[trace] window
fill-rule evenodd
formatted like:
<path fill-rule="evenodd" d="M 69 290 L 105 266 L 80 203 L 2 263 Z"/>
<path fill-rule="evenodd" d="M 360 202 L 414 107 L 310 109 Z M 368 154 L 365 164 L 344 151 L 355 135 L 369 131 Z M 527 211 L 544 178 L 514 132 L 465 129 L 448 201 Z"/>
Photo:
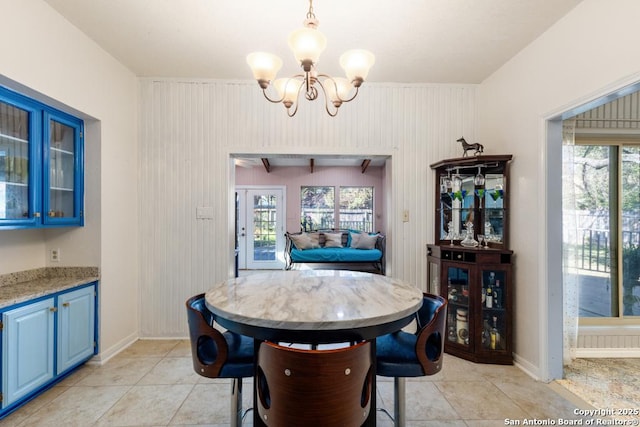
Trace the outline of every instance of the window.
<path fill-rule="evenodd" d="M 358 230 L 369 232 L 373 231 L 373 219 L 374 215 L 373 208 L 373 187 L 339 187 L 338 193 L 338 209 L 336 213 L 335 188 L 331 186 L 302 186 L 301 191 L 301 230 L 307 231 L 336 228 Z"/>
<path fill-rule="evenodd" d="M 328 186 L 303 186 L 301 189 L 301 229 L 305 231 L 309 231 L 321 229 L 328 229 L 335 228 L 335 192 L 334 187 Z"/>
<path fill-rule="evenodd" d="M 373 187 L 340 187 L 339 204 L 339 221 L 341 229 L 349 229 L 358 230 L 366 232 L 373 232 Z"/>
<path fill-rule="evenodd" d="M 565 174 L 565 185 L 572 185 L 575 200 L 572 207 L 564 208 L 565 213 L 575 217 L 575 234 L 571 241 L 564 243 L 573 253 L 571 265 L 578 279 L 580 317 L 613 317 L 640 316 L 640 146 L 620 143 L 597 145 L 576 145 L 573 152 L 573 174 Z"/>

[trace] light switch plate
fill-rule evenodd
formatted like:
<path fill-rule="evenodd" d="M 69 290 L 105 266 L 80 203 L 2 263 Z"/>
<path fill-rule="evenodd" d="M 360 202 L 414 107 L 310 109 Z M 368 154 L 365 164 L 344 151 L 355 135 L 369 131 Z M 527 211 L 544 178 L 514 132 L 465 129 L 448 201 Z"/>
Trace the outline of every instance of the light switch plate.
<path fill-rule="evenodd" d="M 199 219 L 213 219 L 213 208 L 211 207 L 197 207 L 196 210 L 196 218 Z"/>

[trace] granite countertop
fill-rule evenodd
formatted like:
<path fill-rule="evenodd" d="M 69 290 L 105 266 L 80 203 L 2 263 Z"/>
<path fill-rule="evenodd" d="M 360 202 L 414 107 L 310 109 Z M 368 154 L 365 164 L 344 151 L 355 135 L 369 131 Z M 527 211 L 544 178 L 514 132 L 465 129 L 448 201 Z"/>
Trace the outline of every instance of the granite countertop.
<path fill-rule="evenodd" d="M 22 302 L 82 285 L 90 283 L 99 279 L 99 269 L 96 267 L 45 267 L 2 275 L 0 275 L 0 309 Z"/>

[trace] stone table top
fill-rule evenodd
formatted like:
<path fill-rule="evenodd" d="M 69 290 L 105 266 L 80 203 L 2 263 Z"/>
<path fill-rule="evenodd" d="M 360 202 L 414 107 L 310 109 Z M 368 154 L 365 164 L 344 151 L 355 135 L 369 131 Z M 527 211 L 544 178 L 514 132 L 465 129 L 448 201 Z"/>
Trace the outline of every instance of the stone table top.
<path fill-rule="evenodd" d="M 253 327 L 286 330 L 324 331 L 370 328 L 408 318 L 422 306 L 423 294 L 419 289 L 408 283 L 394 278 L 368 273 L 339 270 L 317 270 L 281 271 L 239 277 L 215 284 L 205 295 L 207 305 L 214 314 L 232 322 Z"/>

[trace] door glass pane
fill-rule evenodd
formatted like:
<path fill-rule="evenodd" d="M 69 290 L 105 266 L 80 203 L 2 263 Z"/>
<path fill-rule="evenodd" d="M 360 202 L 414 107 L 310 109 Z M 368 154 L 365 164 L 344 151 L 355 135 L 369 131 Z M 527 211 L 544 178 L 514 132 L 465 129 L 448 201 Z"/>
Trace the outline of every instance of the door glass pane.
<path fill-rule="evenodd" d="M 484 204 L 484 222 L 483 227 L 486 240 L 489 241 L 502 242 L 504 218 L 504 176 L 500 174 L 486 174 L 485 179 Z"/>
<path fill-rule="evenodd" d="M 621 189 L 622 231 L 622 293 L 623 315 L 640 316 L 640 146 L 622 146 L 622 185 Z"/>
<path fill-rule="evenodd" d="M 62 123 L 52 120 L 50 123 L 50 155 L 49 159 L 50 205 L 50 209 L 48 215 L 51 217 L 73 217 L 74 213 L 74 184 L 75 180 L 74 173 L 75 145 L 75 129 Z"/>
<path fill-rule="evenodd" d="M 447 291 L 449 307 L 448 311 L 447 330 L 447 338 L 449 342 L 456 343 L 467 347 L 470 343 L 469 330 L 469 269 L 454 267 L 447 267 Z"/>
<path fill-rule="evenodd" d="M 615 278 L 615 254 L 612 250 L 616 233 L 611 233 L 611 226 L 617 220 L 617 214 L 611 214 L 611 208 L 616 205 L 617 146 L 600 146 L 576 145 L 574 149 L 573 182 L 575 197 L 574 206 L 565 207 L 565 215 L 572 215 L 575 219 L 576 228 L 575 241 L 565 243 L 567 250 L 574 252 L 567 260 L 569 269 L 577 280 L 579 291 L 579 317 L 617 317 L 617 282 Z"/>
<path fill-rule="evenodd" d="M 276 257 L 276 207 L 277 199 L 275 195 L 258 195 L 253 198 L 254 237 L 253 248 L 254 246 L 253 256 L 255 261 L 274 261 Z"/>
<path fill-rule="evenodd" d="M 505 296 L 506 288 L 506 279 L 504 271 L 498 271 L 482 270 L 482 288 L 481 292 L 482 314 L 483 322 L 481 336 L 481 345 L 484 350 L 502 350 L 505 348 L 506 338 L 505 322 L 506 318 Z"/>
<path fill-rule="evenodd" d="M 8 104 L 0 102 L 0 219 L 16 219 L 28 217 L 29 213 L 28 198 L 29 174 L 29 112 Z"/>

